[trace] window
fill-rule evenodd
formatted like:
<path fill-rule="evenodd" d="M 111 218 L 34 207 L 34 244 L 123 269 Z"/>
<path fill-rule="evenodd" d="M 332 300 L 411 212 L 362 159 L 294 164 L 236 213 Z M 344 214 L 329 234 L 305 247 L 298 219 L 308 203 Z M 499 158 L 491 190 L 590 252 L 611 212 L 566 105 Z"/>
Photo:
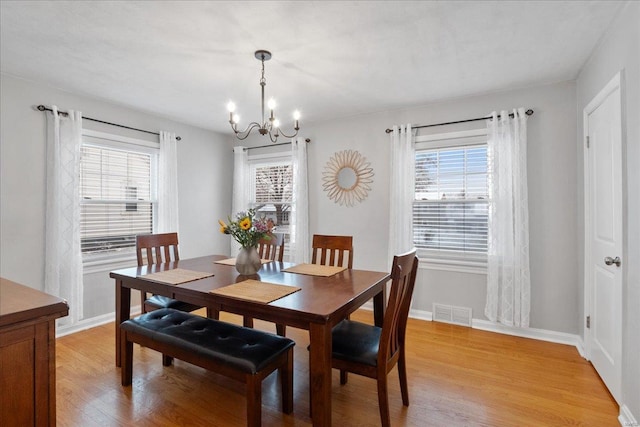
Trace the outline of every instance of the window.
<path fill-rule="evenodd" d="M 142 144 L 131 143 L 132 140 L 85 130 L 81 150 L 80 179 L 81 250 L 85 259 L 99 257 L 110 258 L 124 255 L 129 256 L 135 252 L 135 235 L 153 233 L 155 206 L 156 202 L 155 179 L 158 149 L 157 144 L 134 140 Z"/>
<path fill-rule="evenodd" d="M 278 157 L 250 159 L 251 189 L 251 204 L 260 216 L 264 215 L 272 220 L 277 227 L 276 233 L 289 234 L 289 218 L 292 208 L 293 186 L 292 162 L 290 156 L 278 156 Z"/>
<path fill-rule="evenodd" d="M 413 206 L 413 239 L 416 247 L 437 257 L 482 257 L 487 251 L 488 221 L 488 199 L 487 154 L 486 136 L 472 132 L 470 136 L 463 136 L 469 132 L 417 138 L 415 158 L 415 196 Z"/>

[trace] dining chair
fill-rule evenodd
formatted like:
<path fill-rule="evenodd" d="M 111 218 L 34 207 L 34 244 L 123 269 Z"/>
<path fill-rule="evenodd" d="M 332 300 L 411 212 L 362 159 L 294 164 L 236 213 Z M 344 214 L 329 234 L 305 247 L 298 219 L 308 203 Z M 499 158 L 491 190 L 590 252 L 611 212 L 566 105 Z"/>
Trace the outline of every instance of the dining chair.
<path fill-rule="evenodd" d="M 387 378 L 388 373 L 397 365 L 403 404 L 408 407 L 409 402 L 405 356 L 405 334 L 408 315 L 417 273 L 418 263 L 415 250 L 394 257 L 391 273 L 391 287 L 382 327 L 344 319 L 332 330 L 332 367 L 340 370 L 340 383 L 346 385 L 349 372 L 375 379 L 377 383 L 379 407 L 382 426 L 387 427 L 391 425 L 389 412 Z"/>
<path fill-rule="evenodd" d="M 285 248 L 284 235 L 280 234 L 271 234 L 269 238 L 263 238 L 258 241 L 258 253 L 261 259 L 275 260 L 276 261 L 283 262 Z"/>
<path fill-rule="evenodd" d="M 334 266 L 344 266 L 345 254 L 347 255 L 347 268 L 353 268 L 353 236 L 344 236 L 322 235 L 314 234 L 312 241 L 312 264 L 316 264 Z"/>
<path fill-rule="evenodd" d="M 179 260 L 178 243 L 178 233 L 164 233 L 162 234 L 156 234 L 140 235 L 136 236 L 136 250 L 138 266 L 160 264 Z M 161 308 L 171 308 L 187 312 L 197 310 L 203 307 L 166 297 L 167 296 L 153 295 L 148 298 L 147 292 L 141 290 L 141 309 L 143 313 Z M 207 315 L 209 315 L 209 309 L 207 309 Z"/>
<path fill-rule="evenodd" d="M 285 249 L 284 234 L 271 234 L 270 238 L 263 238 L 258 241 L 258 252 L 260 259 L 265 259 L 283 262 Z M 286 326 L 284 325 L 276 324 L 276 330 L 278 335 L 285 336 L 286 332 Z M 243 326 L 253 328 L 253 318 L 245 316 L 243 318 Z"/>
<path fill-rule="evenodd" d="M 347 262 L 347 268 L 353 268 L 353 236 L 323 235 L 314 234 L 312 240 L 312 264 L 326 265 L 331 266 L 344 266 L 345 258 Z M 285 325 L 277 325 L 277 329 L 286 333 Z"/>

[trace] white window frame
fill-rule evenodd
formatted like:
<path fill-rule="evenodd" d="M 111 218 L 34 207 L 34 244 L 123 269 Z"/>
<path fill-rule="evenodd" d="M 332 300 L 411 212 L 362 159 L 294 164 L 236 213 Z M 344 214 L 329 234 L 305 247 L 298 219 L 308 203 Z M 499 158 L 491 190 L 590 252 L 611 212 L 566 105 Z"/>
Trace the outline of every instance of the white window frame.
<path fill-rule="evenodd" d="M 453 251 L 441 251 L 422 248 L 418 250 L 418 255 L 420 259 L 421 267 L 432 269 L 470 273 L 478 273 L 482 274 L 486 273 L 487 259 L 487 253 L 469 253 Z M 470 130 L 444 133 L 427 135 L 423 135 L 415 137 L 415 152 L 430 149 L 451 148 L 483 145 L 487 145 L 487 133 L 486 129 L 476 129 Z"/>
<path fill-rule="evenodd" d="M 256 191 L 255 174 L 255 170 L 257 167 L 281 163 L 293 164 L 292 156 L 290 152 L 277 152 L 279 153 L 274 153 L 254 155 L 249 155 L 248 157 L 250 205 L 252 207 L 256 206 L 255 195 Z M 286 241 L 289 242 L 290 228 L 283 232 L 277 228 L 276 229 L 275 233 L 281 233 L 287 236 Z M 288 243 L 285 247 L 285 254 L 288 254 L 289 246 Z M 293 202 L 289 203 L 292 211 L 293 207 Z"/>
<path fill-rule="evenodd" d="M 160 145 L 159 141 L 150 141 L 127 137 L 114 134 L 96 131 L 87 129 L 82 129 L 82 145 L 86 145 L 144 153 L 151 155 L 151 178 L 151 191 L 152 215 L 153 232 L 156 232 L 157 222 L 157 213 L 158 193 L 157 189 L 158 179 L 158 161 Z M 123 251 L 115 253 L 83 253 L 82 256 L 85 273 L 98 272 L 115 266 L 124 267 L 131 265 L 136 265 L 135 247 L 130 251 Z"/>

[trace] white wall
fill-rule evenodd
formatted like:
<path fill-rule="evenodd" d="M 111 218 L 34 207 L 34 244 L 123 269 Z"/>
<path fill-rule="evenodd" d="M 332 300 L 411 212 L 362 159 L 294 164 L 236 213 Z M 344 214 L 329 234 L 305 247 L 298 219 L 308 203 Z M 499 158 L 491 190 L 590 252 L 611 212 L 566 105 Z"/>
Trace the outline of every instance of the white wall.
<path fill-rule="evenodd" d="M 44 245 L 46 150 L 45 145 L 46 123 L 45 113 L 33 109 L 39 104 L 50 105 L 54 104 L 64 111 L 71 109 L 79 110 L 85 116 L 152 131 L 165 130 L 175 132 L 183 138 L 178 145 L 179 218 L 180 255 L 185 258 L 216 253 L 228 253 L 228 240 L 218 232 L 217 219 L 226 217 L 231 197 L 232 155 L 228 136 L 215 133 L 91 98 L 72 94 L 42 85 L 1 74 L 0 86 L 1 98 L 0 121 L 0 196 L 0 276 L 40 290 L 44 290 Z M 84 317 L 89 318 L 114 311 L 114 287 L 107 270 L 85 275 Z M 83 127 L 141 139 L 158 139 L 154 136 L 84 120 Z"/>
<path fill-rule="evenodd" d="M 576 137 L 575 84 L 570 81 L 556 84 L 454 100 L 420 107 L 338 119 L 326 123 L 302 124 L 302 135 L 313 140 L 308 146 L 309 168 L 310 233 L 354 235 L 354 267 L 364 269 L 387 270 L 390 259 L 387 249 L 389 218 L 389 174 L 390 138 L 385 129 L 401 123 L 423 124 L 437 123 L 485 116 L 494 110 L 510 109 L 522 106 L 536 111 L 528 120 L 528 149 L 532 301 L 531 306 L 531 327 L 574 334 L 578 333 L 579 287 L 577 272 L 576 225 L 577 210 L 575 141 Z M 421 266 L 412 308 L 431 312 L 433 302 L 471 307 L 475 319 L 486 319 L 483 314 L 486 295 L 486 274 L 434 270 Z M 322 174 L 325 164 L 334 153 L 346 149 L 358 150 L 370 162 L 375 174 L 371 192 L 365 201 L 353 207 L 341 206 L 328 199 L 322 189 Z M 430 134 L 484 126 L 484 121 L 464 125 L 429 128 Z M 248 145 L 265 143 L 264 139 L 251 138 Z"/>
<path fill-rule="evenodd" d="M 623 79 L 623 148 L 623 198 L 625 205 L 623 231 L 626 240 L 623 257 L 623 354 L 622 399 L 626 409 L 631 411 L 636 421 L 640 421 L 640 305 L 640 3 L 630 1 L 621 11 L 581 72 L 577 80 L 577 110 L 578 132 L 576 155 L 579 161 L 577 170 L 580 216 L 579 235 L 580 243 L 579 271 L 582 285 L 584 244 L 583 196 L 580 191 L 583 187 L 583 110 L 590 101 L 613 77 L 617 72 L 622 71 Z M 580 319 L 585 317 L 584 308 L 581 303 Z M 580 285 L 580 300 L 583 300 L 583 286 Z"/>

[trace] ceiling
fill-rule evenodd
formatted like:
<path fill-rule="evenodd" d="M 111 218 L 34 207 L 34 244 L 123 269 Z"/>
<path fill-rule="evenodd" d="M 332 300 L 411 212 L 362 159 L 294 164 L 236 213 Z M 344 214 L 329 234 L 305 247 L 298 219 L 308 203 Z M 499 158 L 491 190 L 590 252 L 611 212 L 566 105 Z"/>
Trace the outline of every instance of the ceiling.
<path fill-rule="evenodd" d="M 346 116 L 427 104 L 442 100 L 574 79 L 624 2 L 606 1 L 283 1 L 262 2 L 200 1 L 0 1 L 0 64 L 2 73 L 44 83 L 68 91 L 116 103 L 214 131 L 230 132 L 225 104 L 234 99 L 243 123 L 260 119 L 260 62 L 253 57 L 256 49 L 269 49 L 274 57 L 265 64 L 266 96 L 276 98 L 283 128 L 288 130 L 294 108 L 302 111 L 301 123 L 320 122 Z"/>

